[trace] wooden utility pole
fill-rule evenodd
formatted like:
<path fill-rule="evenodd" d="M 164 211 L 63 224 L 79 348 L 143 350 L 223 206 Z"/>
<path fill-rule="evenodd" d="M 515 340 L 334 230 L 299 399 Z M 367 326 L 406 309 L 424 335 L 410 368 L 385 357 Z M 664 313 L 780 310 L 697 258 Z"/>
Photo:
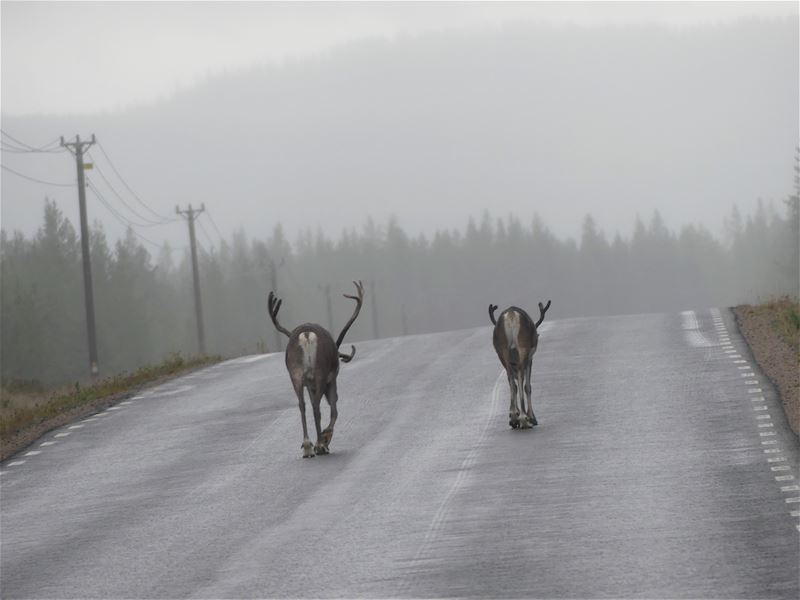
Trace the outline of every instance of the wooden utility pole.
<path fill-rule="evenodd" d="M 374 339 L 379 339 L 378 319 L 377 314 L 377 306 L 375 296 L 375 288 L 374 290 L 375 281 L 371 279 L 370 284 L 370 289 L 372 310 L 373 332 Z"/>
<path fill-rule="evenodd" d="M 193 209 L 190 203 L 187 210 L 182 211 L 176 205 L 176 214 L 186 216 L 189 226 L 194 291 L 196 320 L 197 328 L 199 353 L 205 355 L 206 351 L 202 309 L 199 281 L 199 273 L 196 246 L 195 223 L 196 217 L 206 209 L 202 203 L 200 209 Z"/>
<path fill-rule="evenodd" d="M 75 157 L 77 170 L 82 254 L 85 303 L 89 351 L 90 371 L 93 378 L 99 374 L 96 335 L 92 278 L 90 257 L 88 223 L 85 193 L 85 186 L 84 169 L 91 168 L 91 164 L 85 165 L 83 161 L 84 150 L 96 142 L 94 133 L 90 141 L 81 141 L 77 134 L 74 142 L 65 142 L 62 135 L 61 140 L 61 145 L 71 151 Z"/>
<path fill-rule="evenodd" d="M 331 298 L 331 288 L 330 284 L 318 285 L 318 289 L 324 291 L 326 297 L 326 301 L 328 321 L 328 329 L 333 335 L 333 318 Z"/>

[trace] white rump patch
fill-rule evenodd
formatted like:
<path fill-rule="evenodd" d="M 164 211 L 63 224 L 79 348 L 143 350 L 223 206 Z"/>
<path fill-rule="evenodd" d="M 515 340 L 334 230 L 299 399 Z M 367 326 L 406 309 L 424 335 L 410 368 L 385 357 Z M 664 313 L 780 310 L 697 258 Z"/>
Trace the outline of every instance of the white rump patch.
<path fill-rule="evenodd" d="M 514 349 L 518 347 L 518 339 L 520 328 L 520 315 L 515 311 L 508 311 L 503 318 L 504 331 L 509 344 L 510 349 Z"/>
<path fill-rule="evenodd" d="M 313 377 L 314 367 L 316 361 L 317 347 L 317 335 L 313 332 L 304 332 L 300 334 L 298 341 L 303 355 L 303 374 L 305 378 Z"/>

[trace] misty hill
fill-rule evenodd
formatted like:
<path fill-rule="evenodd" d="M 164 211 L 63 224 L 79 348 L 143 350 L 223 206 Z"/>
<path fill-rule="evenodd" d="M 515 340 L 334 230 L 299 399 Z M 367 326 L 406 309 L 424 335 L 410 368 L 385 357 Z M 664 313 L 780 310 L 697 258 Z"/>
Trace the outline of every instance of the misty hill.
<path fill-rule="evenodd" d="M 599 28 L 526 26 L 470 34 L 441 33 L 353 44 L 315 59 L 229 73 L 149 106 L 104 114 L 70 117 L 3 117 L 3 128 L 24 139 L 47 141 L 58 135 L 96 134 L 129 184 L 156 210 L 171 215 L 176 204 L 206 203 L 225 235 L 242 225 L 249 235 L 265 238 L 280 221 L 292 241 L 306 225 L 337 237 L 343 229 L 364 224 L 367 214 L 384 223 L 393 213 L 411 234 L 464 226 L 468 216 L 517 214 L 526 221 L 537 212 L 558 237 L 579 237 L 583 217 L 591 212 L 602 230 L 630 235 L 637 213 L 646 218 L 659 208 L 668 228 L 697 221 L 716 232 L 734 202 L 749 213 L 758 198 L 782 199 L 790 192 L 792 161 L 798 133 L 798 38 L 796 23 L 748 21 L 729 26 L 683 29 L 651 27 Z M 4 228 L 21 228 L 31 234 L 40 223 L 44 193 L 56 198 L 68 218 L 77 223 L 74 190 L 39 187 L 4 173 L 2 184 Z M 3 163 L 50 181 L 74 181 L 74 165 L 66 155 L 8 156 Z M 149 238 L 185 244 L 185 225 L 178 223 L 146 231 Z M 115 239 L 123 228 L 90 196 L 90 211 Z"/>

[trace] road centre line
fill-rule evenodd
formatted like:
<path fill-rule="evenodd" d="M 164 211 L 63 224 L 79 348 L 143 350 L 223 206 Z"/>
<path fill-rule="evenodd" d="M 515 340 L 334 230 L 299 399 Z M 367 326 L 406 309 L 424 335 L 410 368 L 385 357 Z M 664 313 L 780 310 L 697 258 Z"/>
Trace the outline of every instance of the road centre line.
<path fill-rule="evenodd" d="M 21 465 L 25 463 L 27 461 L 23 460 L 16 460 L 18 461 L 13 461 L 7 464 L 8 467 Z"/>
<path fill-rule="evenodd" d="M 787 460 L 785 457 L 769 457 L 771 458 L 767 458 L 767 462 L 770 463 L 779 462 L 783 462 Z"/>
<path fill-rule="evenodd" d="M 70 435 L 70 432 L 64 432 L 60 433 L 56 433 L 54 437 L 65 437 Z"/>
<path fill-rule="evenodd" d="M 43 451 L 37 450 L 33 450 L 35 451 L 30 451 L 23 455 L 26 456 L 35 456 L 41 453 Z"/>
<path fill-rule="evenodd" d="M 45 441 L 38 445 L 41 447 L 47 447 L 53 445 L 57 443 L 56 441 Z"/>
<path fill-rule="evenodd" d="M 795 479 L 793 475 L 782 475 L 778 476 L 775 476 L 775 480 L 778 481 L 788 481 L 793 480 Z"/>
<path fill-rule="evenodd" d="M 787 492 L 800 491 L 800 485 L 790 485 L 786 486 L 781 486 L 781 488 L 780 488 L 782 492 Z"/>
<path fill-rule="evenodd" d="M 779 466 L 772 466 L 771 469 L 773 471 L 786 471 L 791 469 L 788 465 L 781 465 Z"/>

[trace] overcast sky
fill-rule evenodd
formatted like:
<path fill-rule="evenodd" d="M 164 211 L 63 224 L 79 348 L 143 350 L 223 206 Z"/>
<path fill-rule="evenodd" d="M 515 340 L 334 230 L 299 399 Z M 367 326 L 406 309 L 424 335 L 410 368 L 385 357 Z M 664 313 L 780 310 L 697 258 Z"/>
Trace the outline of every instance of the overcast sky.
<path fill-rule="evenodd" d="M 19 2 L 3 0 L 0 9 L 2 13 L 2 112 L 9 115 L 40 113 L 88 113 L 120 109 L 137 104 L 155 101 L 217 73 L 255 64 L 312 56 L 349 41 L 379 37 L 389 38 L 433 30 L 494 28 L 516 22 L 574 23 L 582 25 L 655 23 L 678 27 L 717 24 L 745 17 L 782 17 L 798 15 L 798 2 L 522 2 L 418 3 L 402 2 L 346 3 L 324 2 Z"/>
<path fill-rule="evenodd" d="M 630 234 L 637 215 L 646 220 L 658 209 L 671 229 L 698 222 L 718 236 L 734 202 L 748 215 L 760 197 L 780 203 L 791 190 L 793 156 L 798 137 L 798 2 L 271 3 L 153 2 L 4 2 L 0 3 L 2 58 L 0 101 L 4 132 L 36 146 L 68 136 L 96 134 L 115 164 L 113 168 L 96 148 L 93 178 L 98 187 L 117 167 L 126 181 L 104 191 L 106 201 L 123 213 L 128 209 L 115 197 L 128 185 L 162 214 L 174 214 L 174 205 L 205 202 L 226 239 L 239 227 L 262 239 L 279 220 L 292 241 L 303 226 L 338 237 L 343 228 L 360 227 L 369 215 L 382 224 L 393 214 L 411 235 L 465 226 L 469 217 L 517 215 L 526 222 L 537 212 L 559 237 L 580 237 L 582 217 L 591 213 L 608 236 Z M 4 138 L 3 165 L 38 181 L 2 171 L 2 226 L 31 234 L 40 226 L 44 196 L 54 197 L 73 224 L 77 223 L 74 161 L 67 154 L 21 154 Z M 124 231 L 124 223 L 89 194 L 90 218 L 100 220 L 113 240 Z M 185 243 L 185 227 L 178 221 L 171 225 L 137 230 L 157 242 Z"/>

